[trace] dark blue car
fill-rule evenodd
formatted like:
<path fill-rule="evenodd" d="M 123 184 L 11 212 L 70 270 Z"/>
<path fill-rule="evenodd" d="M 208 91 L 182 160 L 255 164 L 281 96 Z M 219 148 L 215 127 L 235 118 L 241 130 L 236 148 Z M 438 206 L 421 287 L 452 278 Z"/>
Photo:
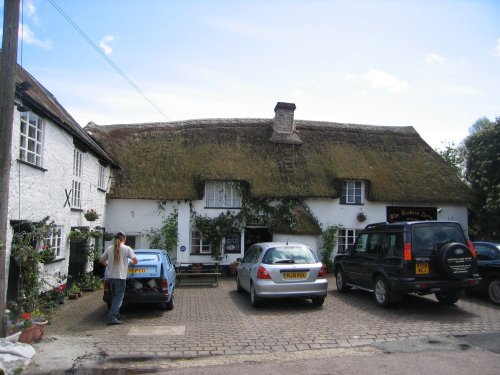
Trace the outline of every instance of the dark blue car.
<path fill-rule="evenodd" d="M 160 304 L 163 309 L 170 310 L 174 308 L 174 299 L 176 276 L 175 268 L 168 254 L 165 250 L 153 249 L 136 249 L 134 252 L 139 262 L 135 265 L 129 264 L 125 295 L 123 304 L 154 303 Z M 111 302 L 111 297 L 106 272 L 105 274 L 104 292 L 103 299 L 107 304 L 109 309 Z"/>
<path fill-rule="evenodd" d="M 487 294 L 492 302 L 496 304 L 500 304 L 500 244 L 498 243 L 479 241 L 474 241 L 473 244 L 475 248 L 477 256 L 479 273 L 482 278 L 482 282 L 480 284 L 478 289 L 482 292 Z"/>

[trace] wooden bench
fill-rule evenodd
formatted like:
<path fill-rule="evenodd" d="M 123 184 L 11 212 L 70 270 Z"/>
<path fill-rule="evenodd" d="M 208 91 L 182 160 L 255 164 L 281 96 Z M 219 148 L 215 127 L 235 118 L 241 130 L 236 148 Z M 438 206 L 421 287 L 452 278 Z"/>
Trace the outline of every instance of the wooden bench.
<path fill-rule="evenodd" d="M 218 287 L 218 280 L 221 275 L 218 262 L 204 263 L 191 263 L 181 262 L 176 265 L 177 286 L 211 286 Z"/>

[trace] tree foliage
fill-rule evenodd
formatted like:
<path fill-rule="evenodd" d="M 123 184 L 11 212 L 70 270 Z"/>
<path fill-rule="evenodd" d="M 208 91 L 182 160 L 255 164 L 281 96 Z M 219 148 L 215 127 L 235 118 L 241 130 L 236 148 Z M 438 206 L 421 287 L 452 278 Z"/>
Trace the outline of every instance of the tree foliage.
<path fill-rule="evenodd" d="M 465 160 L 465 150 L 463 144 L 457 145 L 453 142 L 442 142 L 442 148 L 436 150 L 445 160 L 453 169 L 457 175 L 461 180 L 464 180 Z"/>
<path fill-rule="evenodd" d="M 465 177 L 473 192 L 474 197 L 471 207 L 471 236 L 476 239 L 496 239 L 500 238 L 500 117 L 494 122 L 483 119 L 478 120 L 471 128 L 471 134 L 464 140 L 466 165 Z"/>

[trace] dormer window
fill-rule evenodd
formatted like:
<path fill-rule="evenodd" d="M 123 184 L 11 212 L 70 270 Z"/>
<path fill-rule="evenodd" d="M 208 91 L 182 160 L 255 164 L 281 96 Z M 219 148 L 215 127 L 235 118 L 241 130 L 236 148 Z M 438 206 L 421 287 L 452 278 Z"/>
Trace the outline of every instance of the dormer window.
<path fill-rule="evenodd" d="M 207 208 L 241 208 L 241 199 L 240 194 L 238 190 L 239 184 L 235 182 L 215 181 L 207 181 L 205 184 L 205 203 Z"/>
<path fill-rule="evenodd" d="M 340 204 L 347 204 L 360 205 L 364 203 L 363 198 L 364 186 L 363 181 L 357 180 L 346 180 L 342 182 L 342 191 Z"/>

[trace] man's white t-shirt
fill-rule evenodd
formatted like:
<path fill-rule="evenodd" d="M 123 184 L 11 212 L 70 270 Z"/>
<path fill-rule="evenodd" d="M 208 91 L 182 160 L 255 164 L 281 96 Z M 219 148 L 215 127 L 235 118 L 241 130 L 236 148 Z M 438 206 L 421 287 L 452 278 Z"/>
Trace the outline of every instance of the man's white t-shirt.
<path fill-rule="evenodd" d="M 119 262 L 115 263 L 114 258 L 114 245 L 108 247 L 103 254 L 101 258 L 105 259 L 108 263 L 107 268 L 107 277 L 113 279 L 126 279 L 128 270 L 128 260 L 136 257 L 131 247 L 121 244 L 120 249 L 121 254 Z"/>

